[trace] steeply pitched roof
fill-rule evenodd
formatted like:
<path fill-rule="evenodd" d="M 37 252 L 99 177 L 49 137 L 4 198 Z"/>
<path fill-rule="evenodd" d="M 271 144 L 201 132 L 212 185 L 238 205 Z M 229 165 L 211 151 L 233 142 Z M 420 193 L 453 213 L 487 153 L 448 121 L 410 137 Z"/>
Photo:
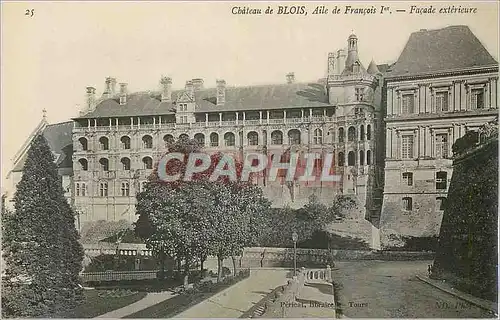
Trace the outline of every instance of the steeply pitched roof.
<path fill-rule="evenodd" d="M 216 105 L 216 88 L 203 89 L 194 93 L 197 106 L 196 112 L 213 112 L 274 109 L 304 107 L 329 106 L 328 99 L 323 85 L 319 83 L 295 83 L 291 84 L 266 85 L 237 87 L 227 87 L 224 105 Z M 174 105 L 170 102 L 161 102 L 161 94 L 143 92 L 128 95 L 126 105 L 120 105 L 117 98 L 104 100 L 96 106 L 95 110 L 78 118 L 78 119 L 130 116 L 157 115 L 174 114 Z M 175 91 L 172 95 L 173 102 L 184 91 Z"/>
<path fill-rule="evenodd" d="M 72 135 L 73 121 L 64 122 L 48 125 L 46 125 L 42 132 L 47 141 L 52 152 L 57 155 L 56 164 L 59 168 L 72 168 L 72 156 L 73 148 Z M 11 172 L 21 172 L 27 157 L 27 153 L 26 151 L 15 164 Z"/>
<path fill-rule="evenodd" d="M 490 54 L 467 26 L 457 25 L 434 30 L 421 30 L 411 34 L 407 43 L 397 61 L 390 69 L 386 75 L 390 77 L 395 76 L 416 75 L 442 71 L 447 71 L 477 67 L 498 65 L 498 63 Z"/>

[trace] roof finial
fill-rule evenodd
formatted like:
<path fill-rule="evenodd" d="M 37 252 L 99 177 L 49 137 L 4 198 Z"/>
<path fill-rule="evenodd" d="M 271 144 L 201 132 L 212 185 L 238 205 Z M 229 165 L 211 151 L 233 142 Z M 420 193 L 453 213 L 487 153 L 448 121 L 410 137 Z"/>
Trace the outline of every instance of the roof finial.
<path fill-rule="evenodd" d="M 47 111 L 45 108 L 42 110 L 43 116 L 43 120 L 46 120 L 47 116 Z"/>

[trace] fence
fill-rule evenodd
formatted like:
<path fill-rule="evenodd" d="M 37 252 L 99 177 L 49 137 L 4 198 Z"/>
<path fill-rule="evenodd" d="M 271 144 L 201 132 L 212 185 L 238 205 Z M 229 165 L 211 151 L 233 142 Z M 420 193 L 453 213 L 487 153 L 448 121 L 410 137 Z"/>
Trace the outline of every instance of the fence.
<path fill-rule="evenodd" d="M 81 277 L 82 282 L 99 281 L 109 281 L 132 280 L 136 280 L 155 279 L 157 272 L 155 269 L 150 271 L 116 271 L 96 272 L 92 272 L 84 273 L 80 274 L 80 279 Z"/>

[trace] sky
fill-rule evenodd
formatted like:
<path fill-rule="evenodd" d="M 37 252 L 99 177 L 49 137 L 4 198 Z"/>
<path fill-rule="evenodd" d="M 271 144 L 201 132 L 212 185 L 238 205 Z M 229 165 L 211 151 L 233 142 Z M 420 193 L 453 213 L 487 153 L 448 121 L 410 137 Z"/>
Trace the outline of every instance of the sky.
<path fill-rule="evenodd" d="M 77 116 L 84 103 L 86 86 L 96 86 L 98 96 L 102 93 L 106 76 L 116 77 L 118 82 L 126 82 L 130 91 L 157 90 L 162 75 L 172 76 L 174 89 L 183 87 L 187 79 L 203 78 L 206 86 L 215 86 L 216 79 L 223 79 L 232 86 L 271 83 L 284 83 L 286 73 L 294 72 L 297 81 L 313 81 L 325 76 L 328 53 L 347 46 L 348 35 L 354 32 L 358 37 L 359 56 L 366 67 L 373 58 L 378 63 L 391 63 L 396 61 L 411 33 L 423 29 L 434 29 L 452 25 L 467 25 L 498 62 L 498 2 L 429 2 L 417 4 L 413 2 L 334 2 L 328 3 L 302 2 L 286 3 L 272 2 L 88 2 L 1 2 L 1 109 L 2 191 L 9 186 L 4 179 L 12 165 L 11 159 L 26 140 L 42 118 L 42 110 L 46 109 L 49 123 L 63 122 Z M 269 5 L 276 10 L 280 6 L 304 5 L 309 15 L 235 15 L 231 13 L 233 7 L 266 9 Z M 344 15 L 312 15 L 317 5 L 325 5 L 330 11 L 337 6 L 343 13 L 346 5 L 358 8 L 389 6 L 393 14 Z M 476 14 L 421 14 L 395 13 L 396 9 L 410 9 L 410 5 L 439 8 L 451 5 L 477 8 Z"/>

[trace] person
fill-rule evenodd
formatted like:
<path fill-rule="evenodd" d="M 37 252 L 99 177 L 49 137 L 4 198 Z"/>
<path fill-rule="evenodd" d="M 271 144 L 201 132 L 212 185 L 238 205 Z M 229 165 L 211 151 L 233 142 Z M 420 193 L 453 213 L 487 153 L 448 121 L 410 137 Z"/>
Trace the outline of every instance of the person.
<path fill-rule="evenodd" d="M 428 265 L 428 274 L 429 278 L 432 272 L 432 265 Z"/>

